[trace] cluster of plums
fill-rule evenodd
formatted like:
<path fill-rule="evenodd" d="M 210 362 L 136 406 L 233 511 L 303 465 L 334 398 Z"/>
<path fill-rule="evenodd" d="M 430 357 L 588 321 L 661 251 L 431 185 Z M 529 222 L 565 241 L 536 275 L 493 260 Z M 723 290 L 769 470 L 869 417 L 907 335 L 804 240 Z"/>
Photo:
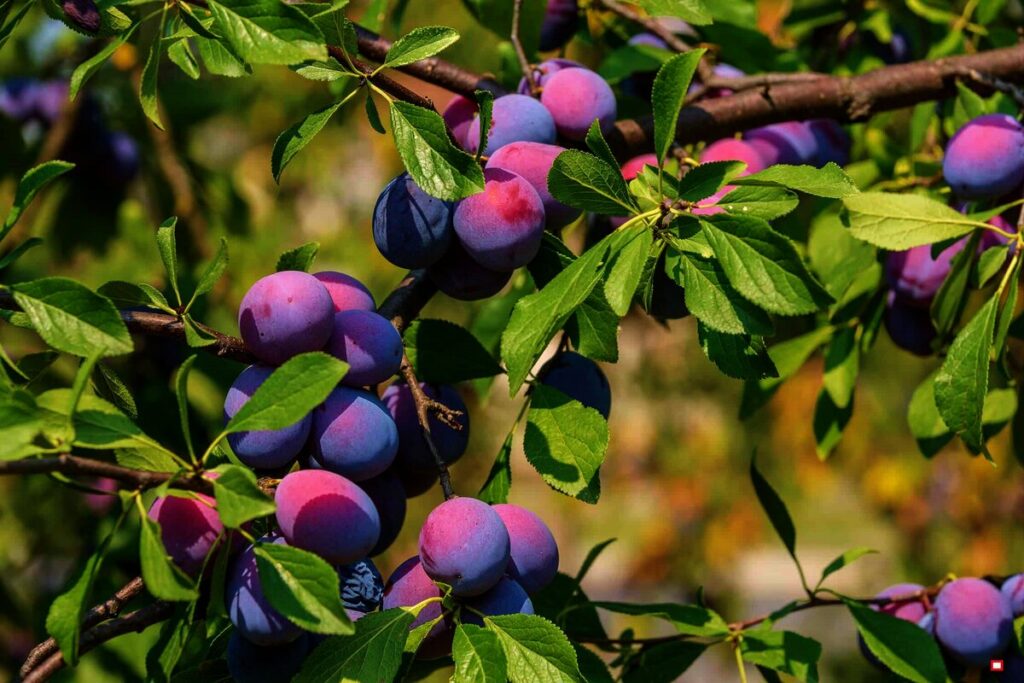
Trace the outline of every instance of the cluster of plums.
<path fill-rule="evenodd" d="M 1024 127 L 1010 116 L 995 114 L 980 116 L 967 123 L 952 137 L 947 145 L 943 162 L 943 174 L 960 203 L 959 208 L 964 211 L 980 202 L 998 204 L 1018 198 L 1019 190 L 1024 179 Z M 893 252 L 887 256 L 886 274 L 889 290 L 884 321 L 891 338 L 898 346 L 918 355 L 931 355 L 937 333 L 930 315 L 932 301 L 950 271 L 953 258 L 965 248 L 967 241 L 964 237 L 933 258 L 931 245 L 925 245 L 902 252 Z M 1008 238 L 991 231 L 984 231 L 979 244 L 979 251 L 1006 243 Z M 1005 232 L 1016 232 L 1016 225 L 1003 215 L 997 215 L 987 222 Z"/>
<path fill-rule="evenodd" d="M 910 583 L 894 585 L 878 594 L 876 598 L 897 600 L 872 608 L 890 615 L 916 624 L 934 637 L 950 660 L 961 667 L 987 667 L 991 659 L 1004 659 L 1005 669 L 1004 674 L 1007 681 L 1024 680 L 1024 660 L 1013 640 L 1013 622 L 1015 618 L 1024 615 L 1024 574 L 1017 574 L 1003 581 L 1001 588 L 986 580 L 975 578 L 959 578 L 943 585 L 933 600 L 923 597 L 904 600 L 904 598 L 925 594 L 922 586 Z M 861 647 L 867 658 L 875 664 L 880 664 L 862 641 Z"/>
<path fill-rule="evenodd" d="M 80 182 L 93 185 L 100 184 L 105 189 L 121 189 L 136 176 L 140 163 L 140 151 L 134 139 L 124 132 L 109 129 L 97 100 L 86 93 L 79 96 L 83 99 L 76 114 L 75 123 L 59 157 L 76 164 L 75 178 Z M 0 114 L 21 125 L 27 137 L 35 137 L 52 126 L 69 104 L 68 96 L 69 86 L 67 79 L 42 81 L 25 78 L 16 78 L 0 82 Z"/>
<path fill-rule="evenodd" d="M 405 172 L 387 184 L 374 209 L 373 236 L 380 253 L 393 264 L 405 268 L 424 268 L 441 291 L 460 300 L 473 300 L 491 297 L 504 287 L 514 270 L 529 263 L 538 252 L 545 228 L 555 230 L 574 222 L 581 212 L 556 200 L 548 190 L 547 176 L 556 157 L 564 150 L 556 140 L 582 141 L 595 119 L 606 132 L 614 123 L 617 111 L 615 97 L 609 85 L 594 72 L 568 60 L 555 59 L 539 64 L 536 77 L 543 90 L 538 100 L 530 95 L 525 83 L 520 92 L 499 97 L 494 101 L 490 128 L 482 152 L 487 158 L 484 173 L 484 190 L 453 204 L 427 195 Z M 447 106 L 443 115 L 457 142 L 469 152 L 476 152 L 480 142 L 480 119 L 475 101 L 457 95 Z"/>
<path fill-rule="evenodd" d="M 226 394 L 224 420 L 231 420 L 279 364 L 300 353 L 323 350 L 350 364 L 350 371 L 322 404 L 291 427 L 231 434 L 227 439 L 238 460 L 260 473 L 277 477 L 274 523 L 259 543 L 284 544 L 314 553 L 338 569 L 342 603 L 352 620 L 381 607 L 410 606 L 451 591 L 452 599 L 427 606 L 417 624 L 442 616 L 419 652 L 423 658 L 449 655 L 454 625 L 459 620 L 480 623 L 480 615 L 533 613 L 529 597 L 552 580 L 558 568 L 558 550 L 550 530 L 534 513 L 514 505 L 488 505 L 472 498 L 454 498 L 437 507 L 426 519 L 420 535 L 419 554 L 397 568 L 386 586 L 371 559 L 393 544 L 405 521 L 407 497 L 423 494 L 437 479 L 437 468 L 418 423 L 412 393 L 404 383 L 391 383 L 378 398 L 375 388 L 398 372 L 403 353 L 402 340 L 391 323 L 376 312 L 373 297 L 358 280 L 342 273 L 283 271 L 259 279 L 246 293 L 239 310 L 239 328 L 247 347 L 261 362 L 244 369 Z M 160 524 L 162 539 L 172 561 L 186 574 L 199 578 L 220 548 L 235 554 L 229 565 L 225 595 L 228 615 L 235 627 L 227 652 L 229 668 L 237 681 L 288 681 L 322 637 L 305 631 L 277 611 L 266 598 L 260 582 L 254 545 L 247 546 L 232 532 L 230 543 L 211 496 L 199 494 L 192 498 L 168 496 L 156 498 L 148 514 Z M 595 363 L 573 352 L 559 353 L 538 373 L 545 383 L 607 416 L 612 399 L 606 378 Z M 460 412 L 458 430 L 431 416 L 431 434 L 441 458 L 451 464 L 466 450 L 469 424 L 465 405 L 453 387 L 421 384 L 425 394 Z"/>

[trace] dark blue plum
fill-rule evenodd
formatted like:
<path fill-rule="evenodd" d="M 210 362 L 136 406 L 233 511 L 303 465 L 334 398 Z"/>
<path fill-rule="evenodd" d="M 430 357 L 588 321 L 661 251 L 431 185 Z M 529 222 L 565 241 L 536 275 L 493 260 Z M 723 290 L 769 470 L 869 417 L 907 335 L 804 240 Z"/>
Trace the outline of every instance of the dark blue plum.
<path fill-rule="evenodd" d="M 368 559 L 364 559 L 356 562 L 338 567 L 338 573 L 342 603 L 346 609 L 364 613 L 375 611 L 380 605 L 383 598 L 384 584 L 382 576 L 373 562 Z"/>
<path fill-rule="evenodd" d="M 1003 114 L 988 114 L 976 118 L 967 123 L 951 138 L 946 147 L 942 173 L 958 198 L 978 200 L 994 199 L 1019 187 L 1024 176 L 1024 127 L 1013 117 Z"/>
<path fill-rule="evenodd" d="M 545 15 L 541 26 L 539 47 L 541 51 L 550 51 L 560 48 L 570 41 L 575 33 L 579 22 L 579 11 L 577 0 L 548 0 Z"/>
<path fill-rule="evenodd" d="M 504 523 L 510 538 L 510 560 L 506 571 L 508 575 L 518 583 L 527 594 L 535 594 L 549 584 L 557 573 L 559 561 L 558 547 L 549 528 L 535 513 L 520 506 L 509 504 L 499 504 L 492 507 Z"/>
<path fill-rule="evenodd" d="M 438 261 L 445 253 L 452 239 L 452 206 L 449 202 L 430 196 L 420 188 L 407 173 L 402 173 L 389 183 L 378 198 L 373 215 L 373 238 L 380 253 L 394 265 L 409 269 L 424 268 Z"/>
<path fill-rule="evenodd" d="M 508 532 L 500 516 L 487 504 L 472 498 L 457 497 L 446 501 L 432 510 L 424 522 L 419 539 L 419 558 L 427 575 L 435 580 L 451 586 L 453 595 L 467 597 L 480 595 L 496 585 L 507 568 L 510 554 L 510 541 Z"/>
<path fill-rule="evenodd" d="M 605 80 L 595 72 L 582 68 L 567 68 L 559 71 L 549 78 L 541 95 L 541 103 L 548 109 L 555 124 L 558 134 L 569 140 L 583 141 L 591 125 L 597 120 L 602 132 L 606 134 L 613 128 L 617 114 L 617 106 L 614 93 Z"/>
<path fill-rule="evenodd" d="M 230 638 L 227 648 L 226 657 L 229 672 L 235 683 L 289 683 L 301 667 L 306 657 L 312 649 L 312 640 L 306 633 L 288 643 L 279 645 L 263 646 L 248 641 L 236 631 Z"/>
<path fill-rule="evenodd" d="M 396 374 L 400 367 L 404 349 L 401 336 L 388 319 L 375 312 L 359 310 L 348 310 L 334 313 L 331 333 L 324 348 L 327 352 L 348 364 L 349 368 L 342 380 L 343 384 L 355 387 L 374 385 L 384 381 Z"/>
<path fill-rule="evenodd" d="M 454 299 L 465 301 L 473 301 L 488 298 L 495 295 L 505 287 L 511 278 L 512 271 L 501 272 L 488 269 L 478 263 L 470 256 L 459 242 L 455 239 L 445 257 L 428 269 L 428 276 L 441 292 Z"/>
<path fill-rule="evenodd" d="M 339 386 L 314 410 L 311 437 L 313 456 L 323 468 L 358 482 L 367 480 L 383 473 L 394 462 L 399 446 L 399 438 L 396 425 L 387 408 L 376 396 L 365 391 Z"/>
<path fill-rule="evenodd" d="M 444 597 L 442 591 L 424 571 L 419 557 L 412 557 L 398 566 L 389 578 L 384 590 L 383 609 L 415 606 L 427 599 Z M 416 653 L 417 659 L 435 659 L 450 655 L 454 633 L 454 624 L 449 615 L 445 614 L 430 631 L 422 641 Z M 442 604 L 439 599 L 422 609 L 410 627 L 410 631 L 442 616 Z"/>
<path fill-rule="evenodd" d="M 461 613 L 461 621 L 483 627 L 483 619 L 472 610 L 480 612 L 487 616 L 496 616 L 516 614 L 534 614 L 534 607 L 526 591 L 517 581 L 503 576 L 495 586 L 483 594 L 465 601 L 466 607 L 472 609 L 463 609 Z"/>
<path fill-rule="evenodd" d="M 366 557 L 370 550 L 376 545 L 380 532 L 379 516 L 371 500 L 356 484 L 341 476 L 325 470 L 308 469 L 291 472 L 282 479 L 275 492 L 276 520 L 288 544 L 314 553 L 334 564 L 347 564 Z"/>
<path fill-rule="evenodd" d="M 291 642 L 302 636 L 303 631 L 271 606 L 264 595 L 259 579 L 256 558 L 253 546 L 249 546 L 234 561 L 229 571 L 225 592 L 226 605 L 229 618 L 238 630 L 239 634 L 252 643 L 263 646 L 278 645 Z M 260 541 L 286 545 L 285 538 L 277 536 L 264 536 Z"/>
<path fill-rule="evenodd" d="M 0 113 L 18 122 L 24 122 L 30 119 L 35 113 L 40 90 L 40 83 L 34 79 L 26 78 L 12 78 L 4 81 L 0 86 Z"/>
<path fill-rule="evenodd" d="M 1024 615 L 1024 574 L 1017 574 L 1006 579 L 1001 587 L 1001 591 L 1005 598 L 1009 601 L 1014 618 Z"/>
<path fill-rule="evenodd" d="M 392 468 L 382 474 L 358 484 L 370 498 L 378 512 L 381 526 L 381 532 L 377 544 L 368 554 L 372 557 L 378 555 L 391 546 L 398 536 L 404 523 L 407 507 L 406 499 L 407 495 L 401 480 Z"/>
<path fill-rule="evenodd" d="M 353 310 L 376 311 L 376 306 L 373 296 L 367 287 L 357 279 L 344 273 L 333 271 L 322 271 L 312 275 L 322 283 L 327 290 L 333 304 L 335 312 Z"/>
<path fill-rule="evenodd" d="M 987 664 L 989 660 L 1004 650 L 1013 635 L 1013 616 L 1009 600 L 989 582 L 975 578 L 961 578 L 946 584 L 941 590 L 934 603 L 935 634 L 937 639 L 954 658 L 970 667 Z"/>
<path fill-rule="evenodd" d="M 241 462 L 254 469 L 274 469 L 288 465 L 293 462 L 303 448 L 309 435 L 312 419 L 309 414 L 297 422 L 283 429 L 250 431 L 229 434 L 227 438 L 232 449 Z M 255 392 L 272 373 L 274 368 L 253 364 L 241 372 L 228 391 L 225 399 L 224 410 L 225 422 L 229 421 L 248 401 Z"/>
<path fill-rule="evenodd" d="M 436 464 L 424 438 L 418 419 L 412 393 L 405 383 L 394 383 L 386 389 L 382 398 L 398 429 L 399 446 L 395 466 L 400 470 L 425 470 L 436 474 Z M 431 436 L 439 455 L 446 464 L 452 464 L 464 454 L 468 444 L 470 424 L 468 409 L 457 390 L 452 386 L 421 383 L 421 388 L 428 397 L 462 413 L 456 420 L 463 427 L 459 431 L 439 420 L 432 412 L 429 417 Z"/>
<path fill-rule="evenodd" d="M 242 338 L 248 348 L 257 358 L 271 365 L 278 365 L 299 353 L 321 350 L 331 336 L 334 310 L 330 295 L 322 283 L 311 275 L 298 271 L 282 271 L 264 277 L 254 283 L 243 298 L 239 311 L 239 326 Z"/>
<path fill-rule="evenodd" d="M 491 125 L 483 154 L 491 155 L 506 144 L 519 141 L 530 141 L 550 144 L 555 142 L 556 136 L 555 122 L 547 108 L 534 98 L 525 95 L 511 94 L 496 98 L 493 103 Z M 468 151 L 475 152 L 479 145 L 480 135 L 479 118 L 475 117 L 468 131 L 466 140 Z"/>
<path fill-rule="evenodd" d="M 527 181 L 537 192 L 543 204 L 547 229 L 551 230 L 561 228 L 575 221 L 581 214 L 581 210 L 564 204 L 553 197 L 548 189 L 548 175 L 555 160 L 565 149 L 559 146 L 532 142 L 515 142 L 504 146 L 492 155 L 487 162 L 486 168 L 499 168 L 518 175 Z"/>
<path fill-rule="evenodd" d="M 529 182 L 517 174 L 498 168 L 489 168 L 484 171 L 485 191 L 467 197 L 457 204 L 454 217 L 454 227 L 460 243 L 471 258 L 487 269 L 510 272 L 530 262 L 538 252 L 542 241 L 546 218 L 541 197 Z"/>
<path fill-rule="evenodd" d="M 932 344 L 937 335 L 929 310 L 912 304 L 890 292 L 888 296 L 883 320 L 887 331 L 894 344 L 903 349 L 919 356 L 929 356 L 934 353 Z"/>
<path fill-rule="evenodd" d="M 557 390 L 588 407 L 595 409 L 607 419 L 610 413 L 611 401 L 611 391 L 606 377 L 595 362 L 575 352 L 566 351 L 558 354 L 548 361 L 539 372 L 538 377 L 542 383 Z"/>

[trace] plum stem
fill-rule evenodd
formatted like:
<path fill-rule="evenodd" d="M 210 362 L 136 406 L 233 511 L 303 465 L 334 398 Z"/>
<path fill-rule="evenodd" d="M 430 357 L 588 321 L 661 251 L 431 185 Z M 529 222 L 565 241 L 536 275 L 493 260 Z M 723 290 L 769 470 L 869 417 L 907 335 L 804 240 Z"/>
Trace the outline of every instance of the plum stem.
<path fill-rule="evenodd" d="M 439 480 L 445 500 L 450 500 L 456 496 L 447 466 L 438 451 L 431 435 L 429 420 L 429 414 L 431 410 L 437 411 L 436 406 L 440 406 L 451 414 L 457 413 L 461 414 L 461 411 L 454 411 L 429 398 L 422 389 L 413 367 L 407 356 L 403 355 L 400 373 L 408 386 L 414 402 L 417 416 L 424 438 L 431 453 L 438 470 Z M 438 412 L 439 418 L 442 413 Z"/>
<path fill-rule="evenodd" d="M 520 25 L 522 6 L 523 0 L 514 0 L 512 12 L 512 21 L 510 39 L 512 43 L 524 77 L 528 84 L 530 93 L 535 96 L 539 95 L 540 89 L 534 75 L 532 66 L 524 50 L 520 37 Z"/>

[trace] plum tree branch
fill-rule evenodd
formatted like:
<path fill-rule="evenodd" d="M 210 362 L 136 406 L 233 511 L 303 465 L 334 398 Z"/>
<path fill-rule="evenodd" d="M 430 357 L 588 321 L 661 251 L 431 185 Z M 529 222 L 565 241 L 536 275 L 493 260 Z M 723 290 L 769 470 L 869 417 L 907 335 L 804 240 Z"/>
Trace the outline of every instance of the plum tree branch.
<path fill-rule="evenodd" d="M 89 610 L 82 622 L 81 627 L 83 631 L 90 629 L 102 622 L 118 616 L 124 605 L 142 593 L 144 586 L 142 577 L 136 577 L 114 593 L 112 597 Z M 32 649 L 26 658 L 19 672 L 22 678 L 28 677 L 37 666 L 58 651 L 58 645 L 55 639 L 49 638 Z"/>
<path fill-rule="evenodd" d="M 173 613 L 174 607 L 171 602 L 158 601 L 123 616 L 99 623 L 81 634 L 79 653 L 84 654 L 112 639 L 131 632 L 140 632 L 152 625 L 168 619 Z M 61 651 L 56 651 L 22 678 L 22 683 L 41 683 L 48 680 L 66 665 Z"/>
<path fill-rule="evenodd" d="M 412 365 L 407 356 L 403 355 L 400 373 L 408 386 L 416 408 L 417 419 L 428 447 L 438 470 L 439 480 L 445 500 L 449 500 L 456 496 L 451 480 L 450 474 L 446 464 L 440 455 L 432 438 L 428 412 L 435 403 L 425 393 L 419 383 Z"/>
<path fill-rule="evenodd" d="M 536 95 L 539 91 L 538 85 L 533 73 L 533 69 L 523 47 L 520 37 L 520 25 L 523 0 L 513 0 L 513 5 L 512 22 L 510 39 L 514 48 L 522 73 L 529 87 L 530 92 Z"/>
<path fill-rule="evenodd" d="M 133 469 L 106 462 L 65 453 L 53 456 L 15 460 L 0 462 L 0 476 L 11 475 L 56 473 L 83 476 L 104 477 L 114 480 L 125 489 L 145 489 L 157 487 L 173 479 L 176 488 L 210 494 L 213 493 L 212 483 L 198 475 L 176 477 L 176 473 L 157 472 Z"/>

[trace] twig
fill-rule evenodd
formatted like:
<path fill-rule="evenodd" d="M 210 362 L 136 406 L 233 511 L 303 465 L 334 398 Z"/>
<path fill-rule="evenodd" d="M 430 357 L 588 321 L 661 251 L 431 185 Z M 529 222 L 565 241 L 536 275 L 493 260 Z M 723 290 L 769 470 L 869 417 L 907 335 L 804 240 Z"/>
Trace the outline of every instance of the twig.
<path fill-rule="evenodd" d="M 961 75 L 965 78 L 970 80 L 978 84 L 1006 94 L 1013 98 L 1018 108 L 1024 109 L 1024 90 L 1020 87 L 1014 84 L 1001 79 L 984 74 L 973 68 L 965 68 Z"/>
<path fill-rule="evenodd" d="M 520 37 L 520 24 L 522 5 L 523 0 L 513 0 L 513 7 L 511 31 L 510 38 L 517 56 L 521 69 L 529 87 L 531 94 L 536 95 L 539 93 L 539 88 L 533 73 L 533 69 L 523 47 Z"/>
<path fill-rule="evenodd" d="M 61 454 L 56 456 L 24 459 L 0 462 L 0 476 L 9 475 L 36 474 L 56 472 L 68 475 L 81 475 L 111 478 L 129 489 L 143 489 L 154 488 L 174 479 L 175 487 L 209 494 L 213 492 L 212 483 L 198 475 L 176 478 L 172 473 L 137 470 L 98 460 L 67 454 Z"/>
<path fill-rule="evenodd" d="M 392 290 L 378 308 L 378 313 L 391 320 L 395 328 L 401 333 L 419 314 L 422 309 L 438 290 L 426 274 L 426 270 L 415 270 L 409 272 L 394 290 Z"/>
<path fill-rule="evenodd" d="M 175 609 L 171 602 L 158 601 L 119 618 L 101 623 L 89 630 L 82 633 L 79 648 L 80 654 L 84 654 L 104 643 L 121 635 L 133 632 L 140 632 L 152 625 L 168 619 Z M 22 683 L 41 683 L 46 681 L 65 666 L 62 653 L 57 651 L 23 677 Z"/>
<path fill-rule="evenodd" d="M 433 402 L 425 393 L 420 385 L 413 368 L 407 356 L 403 356 L 400 372 L 411 392 L 416 409 L 417 417 L 422 430 L 424 439 L 433 457 L 438 470 L 439 479 L 445 500 L 453 498 L 455 494 L 447 466 L 437 450 L 431 435 L 429 420 L 428 409 Z"/>
<path fill-rule="evenodd" d="M 142 592 L 144 587 L 142 577 L 136 577 L 120 589 L 108 600 L 92 608 L 83 619 L 81 626 L 82 631 L 87 630 L 108 619 L 117 617 L 124 605 Z M 49 638 L 32 649 L 20 669 L 20 674 L 22 678 L 26 677 L 43 661 L 58 650 L 57 642 L 53 638 Z"/>

